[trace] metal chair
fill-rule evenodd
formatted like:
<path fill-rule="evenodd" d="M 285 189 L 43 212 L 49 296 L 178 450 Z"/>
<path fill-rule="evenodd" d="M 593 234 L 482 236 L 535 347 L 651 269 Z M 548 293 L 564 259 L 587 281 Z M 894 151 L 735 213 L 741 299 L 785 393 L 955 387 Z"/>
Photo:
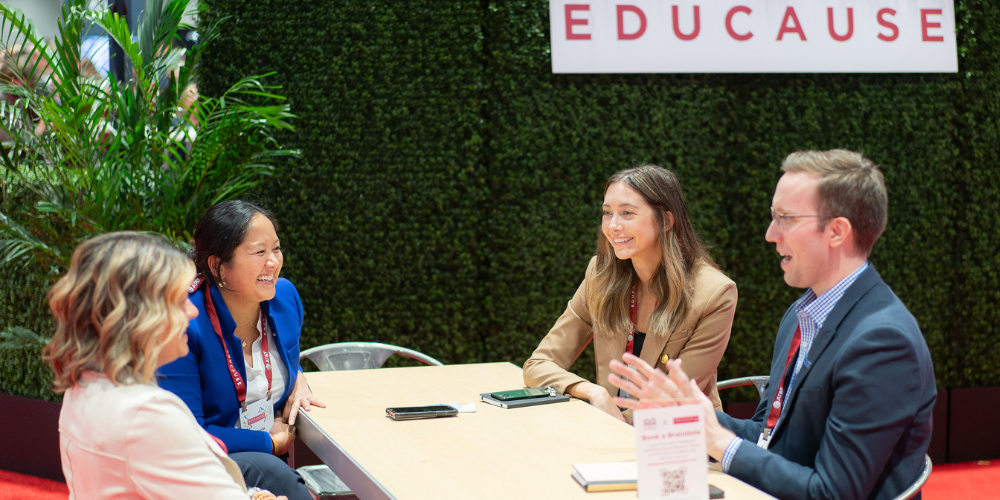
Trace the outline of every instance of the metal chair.
<path fill-rule="evenodd" d="M 336 371 L 380 368 L 388 358 L 397 353 L 433 366 L 444 366 L 441 362 L 429 356 L 410 349 L 387 344 L 363 342 L 346 342 L 323 345 L 311 348 L 301 352 L 300 360 L 308 358 L 322 371 Z"/>
<path fill-rule="evenodd" d="M 722 381 L 717 384 L 719 390 L 735 387 L 750 385 L 754 385 L 762 398 L 769 378 L 768 376 L 751 376 Z M 929 456 L 925 454 L 924 466 L 923 470 L 913 484 L 892 500 L 909 500 L 915 496 L 926 482 L 929 477 L 932 470 L 932 462 Z"/>
<path fill-rule="evenodd" d="M 763 396 L 769 377 L 767 376 L 751 376 L 725 380 L 717 383 L 717 386 L 719 390 L 735 387 L 750 385 L 754 385 L 757 389 L 760 396 Z"/>
<path fill-rule="evenodd" d="M 923 470 L 914 483 L 892 500 L 909 500 L 919 493 L 922 487 L 928 479 L 932 470 L 932 462 L 929 456 L 925 454 L 924 466 Z"/>
<path fill-rule="evenodd" d="M 300 352 L 300 360 L 309 359 L 322 371 L 338 371 L 380 368 L 388 358 L 396 353 L 434 366 L 444 366 L 441 362 L 429 356 L 410 349 L 387 344 L 364 342 L 346 342 L 322 345 Z M 353 493 L 329 468 L 323 465 L 301 467 L 297 469 L 305 481 L 307 486 L 316 497 L 321 499 L 356 498 Z"/>

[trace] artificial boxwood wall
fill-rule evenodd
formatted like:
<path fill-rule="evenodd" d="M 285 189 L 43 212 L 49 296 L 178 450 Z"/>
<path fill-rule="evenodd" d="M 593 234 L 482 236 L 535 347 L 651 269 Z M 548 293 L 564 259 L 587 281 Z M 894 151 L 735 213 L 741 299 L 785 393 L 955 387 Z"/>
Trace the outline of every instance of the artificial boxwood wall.
<path fill-rule="evenodd" d="M 1000 8 L 988 0 L 956 1 L 960 73 L 942 75 L 552 75 L 547 2 L 345 1 L 207 0 L 203 15 L 208 22 L 231 15 L 204 59 L 199 90 L 213 96 L 240 77 L 273 71 L 299 120 L 283 140 L 305 153 L 257 191 L 257 196 L 281 217 L 286 275 L 300 288 L 308 315 L 302 345 L 370 339 L 414 348 L 448 363 L 502 361 L 523 362 L 563 309 L 579 282 L 595 246 L 604 181 L 614 171 L 644 161 L 671 168 L 680 176 L 694 221 L 719 264 L 737 283 L 740 294 L 731 342 L 720 366 L 720 378 L 766 373 L 779 316 L 801 292 L 784 285 L 773 246 L 763 240 L 780 159 L 793 150 L 842 147 L 860 150 L 883 166 L 890 194 L 890 223 L 870 259 L 918 319 L 932 351 L 941 387 L 996 385 L 1000 356 L 993 340 L 1000 331 L 1000 258 L 997 254 L 1000 204 L 1000 127 Z M 593 378 L 593 356 L 589 348 L 575 367 Z"/>
<path fill-rule="evenodd" d="M 780 159 L 795 149 L 843 147 L 860 150 L 883 165 L 890 194 L 890 225 L 870 259 L 918 319 L 933 353 L 938 380 L 946 388 L 996 384 L 1000 355 L 993 339 L 1000 333 L 1000 259 L 999 254 L 1000 160 L 1000 7 L 987 0 L 956 2 L 961 72 L 949 75 L 552 75 L 547 1 L 456 2 L 208 0 L 206 18 L 231 17 L 205 58 L 201 90 L 212 95 L 242 75 L 272 71 L 299 118 L 296 132 L 283 137 L 305 154 L 258 192 L 281 216 L 288 255 L 285 274 L 301 288 L 308 316 L 303 345 L 352 340 L 375 340 L 409 346 L 448 362 L 523 361 L 565 307 L 594 251 L 604 180 L 614 171 L 641 161 L 673 168 L 680 176 L 696 224 L 718 262 L 738 284 L 740 296 L 731 342 L 720 368 L 720 377 L 766 373 L 780 314 L 801 293 L 784 285 L 773 246 L 763 240 Z M 593 373 L 592 357 L 577 365 Z"/>

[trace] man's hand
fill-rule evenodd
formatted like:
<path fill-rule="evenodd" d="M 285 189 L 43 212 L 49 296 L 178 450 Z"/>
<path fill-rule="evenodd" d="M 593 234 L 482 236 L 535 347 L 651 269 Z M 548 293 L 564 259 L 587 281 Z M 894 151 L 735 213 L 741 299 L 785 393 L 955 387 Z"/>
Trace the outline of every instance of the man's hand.
<path fill-rule="evenodd" d="M 569 387 L 568 392 L 573 396 L 589 402 L 593 406 L 624 422 L 625 420 L 620 409 L 614 404 L 610 395 L 606 389 L 599 385 L 588 382 L 580 382 Z"/>
<path fill-rule="evenodd" d="M 300 369 L 295 384 L 285 403 L 282 413 L 282 418 L 286 420 L 292 427 L 295 423 L 298 411 L 301 408 L 308 412 L 311 408 L 311 405 L 316 405 L 325 409 L 326 405 L 314 397 L 306 382 L 302 372 Z"/>
<path fill-rule="evenodd" d="M 629 399 L 616 397 L 612 400 L 618 406 L 635 409 L 659 407 L 695 401 L 701 404 L 705 411 L 706 442 L 708 454 L 717 460 L 721 460 L 726 447 L 737 436 L 720 424 L 711 401 L 700 390 L 695 380 L 690 379 L 682 369 L 682 359 L 672 359 L 665 365 L 670 372 L 669 376 L 637 357 L 626 353 L 622 360 L 638 370 L 634 371 L 623 363 L 616 360 L 611 360 L 610 367 L 614 373 L 609 375 L 609 382 L 639 399 Z"/>
<path fill-rule="evenodd" d="M 270 433 L 274 448 L 273 455 L 281 455 L 285 453 L 294 441 L 295 435 L 295 427 L 288 424 L 283 417 L 276 417 Z"/>

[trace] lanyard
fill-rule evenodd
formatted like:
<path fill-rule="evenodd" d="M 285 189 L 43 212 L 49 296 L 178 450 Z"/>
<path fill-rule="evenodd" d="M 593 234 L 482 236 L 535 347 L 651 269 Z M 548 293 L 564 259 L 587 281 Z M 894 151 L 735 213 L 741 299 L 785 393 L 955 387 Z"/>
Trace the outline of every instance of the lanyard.
<path fill-rule="evenodd" d="M 631 318 L 629 334 L 627 338 L 626 351 L 629 354 L 633 354 L 634 346 L 634 337 L 636 317 L 637 313 L 636 300 L 636 287 L 633 287 L 631 294 L 631 299 L 630 314 Z"/>
<path fill-rule="evenodd" d="M 785 393 L 785 379 L 789 367 L 795 358 L 801 342 L 801 328 L 797 326 L 795 333 L 792 340 L 785 367 L 783 374 L 780 380 L 781 385 L 779 387 L 769 413 L 763 437 L 768 438 L 775 427 L 783 409 L 783 401 Z"/>
<path fill-rule="evenodd" d="M 261 309 L 260 314 L 259 325 L 261 334 L 262 350 L 262 355 L 264 366 L 265 376 L 268 384 L 267 388 L 266 397 L 267 401 L 271 398 L 272 376 L 270 353 L 269 352 L 269 344 L 267 332 L 267 322 Z"/>
<path fill-rule="evenodd" d="M 630 311 L 630 316 L 631 320 L 629 333 L 627 338 L 626 351 L 629 354 L 633 354 L 634 348 L 634 342 L 636 318 L 637 314 L 636 295 L 636 290 L 637 286 L 634 286 L 631 292 Z M 658 300 L 654 306 L 654 308 L 658 305 Z"/>
<path fill-rule="evenodd" d="M 217 312 L 210 293 L 210 287 L 206 285 L 203 290 L 206 310 L 214 330 L 224 349 L 228 367 L 237 395 L 238 400 L 245 408 L 247 387 L 235 365 L 223 335 Z M 265 376 L 268 382 L 267 398 L 269 399 L 271 394 L 272 375 L 266 327 L 262 311 L 260 319 L 262 342 L 262 355 L 265 367 Z M 199 273 L 189 289 L 189 293 L 194 293 L 206 280 Z"/>

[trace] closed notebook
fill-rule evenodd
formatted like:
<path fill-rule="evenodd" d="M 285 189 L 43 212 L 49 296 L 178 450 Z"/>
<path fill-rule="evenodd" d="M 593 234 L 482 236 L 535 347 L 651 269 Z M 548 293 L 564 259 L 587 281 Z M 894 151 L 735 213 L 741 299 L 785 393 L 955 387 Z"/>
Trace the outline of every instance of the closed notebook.
<path fill-rule="evenodd" d="M 599 491 L 636 490 L 637 472 L 637 465 L 636 461 L 624 462 L 582 463 L 572 465 L 574 468 L 573 477 L 587 492 Z"/>

